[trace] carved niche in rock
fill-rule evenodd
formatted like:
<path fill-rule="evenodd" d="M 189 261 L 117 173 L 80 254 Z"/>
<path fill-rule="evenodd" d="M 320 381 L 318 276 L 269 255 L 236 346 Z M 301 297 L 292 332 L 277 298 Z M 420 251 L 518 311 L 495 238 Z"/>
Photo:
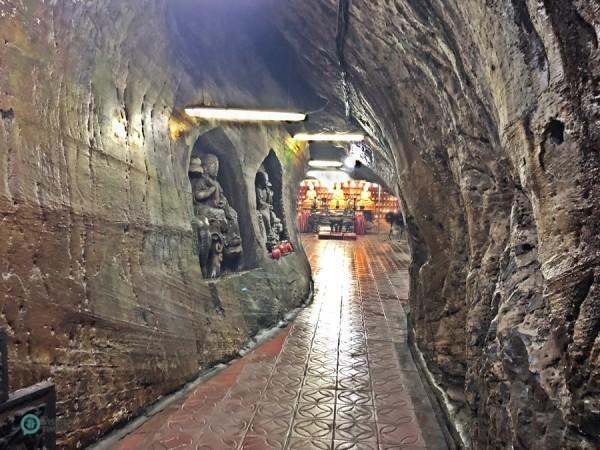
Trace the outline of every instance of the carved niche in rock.
<path fill-rule="evenodd" d="M 242 244 L 236 211 L 230 206 L 217 177 L 219 170 L 219 160 L 214 154 L 205 154 L 200 157 L 191 158 L 189 173 L 192 189 L 195 217 L 198 235 L 199 256 L 202 273 L 205 278 L 216 278 L 222 273 L 222 264 L 237 270 L 242 252 Z"/>
<path fill-rule="evenodd" d="M 274 210 L 274 195 L 270 181 L 267 172 L 261 167 L 256 176 L 255 180 L 256 200 L 259 223 L 261 229 L 261 233 L 266 242 L 267 251 L 271 251 L 274 247 L 278 245 L 282 238 L 283 226 L 281 219 L 278 218 Z"/>

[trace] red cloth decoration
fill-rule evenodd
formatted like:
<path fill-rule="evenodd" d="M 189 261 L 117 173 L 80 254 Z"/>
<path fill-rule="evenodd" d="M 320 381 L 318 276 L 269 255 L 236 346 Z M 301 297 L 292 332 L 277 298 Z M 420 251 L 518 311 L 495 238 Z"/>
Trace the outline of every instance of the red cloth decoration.
<path fill-rule="evenodd" d="M 355 233 L 358 235 L 365 235 L 366 233 L 366 223 L 364 215 L 360 214 L 356 214 L 355 219 Z"/>
<path fill-rule="evenodd" d="M 297 226 L 298 231 L 301 233 L 305 233 L 309 232 L 309 227 L 308 220 L 310 216 L 310 211 L 299 211 L 296 218 Z"/>

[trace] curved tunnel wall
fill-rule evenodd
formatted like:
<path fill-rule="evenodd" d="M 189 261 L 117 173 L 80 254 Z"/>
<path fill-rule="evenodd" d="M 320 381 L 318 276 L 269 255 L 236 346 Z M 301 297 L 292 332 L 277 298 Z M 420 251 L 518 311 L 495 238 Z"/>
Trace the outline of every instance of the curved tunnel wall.
<path fill-rule="evenodd" d="M 375 153 L 374 169 L 400 196 L 407 219 L 411 249 L 411 316 L 419 344 L 436 379 L 454 402 L 476 448 L 593 448 L 598 442 L 598 238 L 598 79 L 598 7 L 593 1 L 523 0 L 462 1 L 448 0 L 236 2 L 241 14 L 232 19 L 224 3 L 204 15 L 204 9 L 216 2 L 144 0 L 133 2 L 104 0 L 85 5 L 80 3 L 0 5 L 0 143 L 0 200 L 2 215 L 2 323 L 11 334 L 11 387 L 16 388 L 49 377 L 58 382 L 63 443 L 87 442 L 193 376 L 199 367 L 235 351 L 260 323 L 246 321 L 247 317 L 275 318 L 306 292 L 306 263 L 302 258 L 285 268 L 299 281 L 292 301 L 285 303 L 283 293 L 258 292 L 251 298 L 238 297 L 243 280 L 259 280 L 276 266 L 258 251 L 257 262 L 265 271 L 252 271 L 213 288 L 202 282 L 189 225 L 192 212 L 186 169 L 194 142 L 202 131 L 181 117 L 179 109 L 189 101 L 223 104 L 289 106 L 290 92 L 280 82 L 288 76 L 314 90 L 310 99 L 328 98 L 315 117 L 344 117 L 347 104 L 352 120 L 368 130 Z M 305 168 L 306 151 L 288 143 L 286 129 L 223 127 L 241 163 L 247 192 L 252 192 L 256 171 L 272 147 L 284 167 L 284 206 L 291 219 L 296 186 Z M 273 36 L 285 38 L 300 55 L 291 74 L 280 67 L 289 55 Z M 346 71 L 346 87 L 340 81 L 340 67 Z"/>
<path fill-rule="evenodd" d="M 411 253 L 411 318 L 418 344 L 438 382 L 448 394 L 474 448 L 509 448 L 532 449 L 593 448 L 599 445 L 598 422 L 599 327 L 598 296 L 599 215 L 598 188 L 600 135 L 598 94 L 600 9 L 595 1 L 466 0 L 324 1 L 309 9 L 302 0 L 293 0 L 280 8 L 272 18 L 306 60 L 305 73 L 319 93 L 335 92 L 338 101 L 330 101 L 330 113 L 343 112 L 347 102 L 352 118 L 368 130 L 378 150 L 375 163 L 400 196 L 408 224 Z M 340 84 L 340 69 L 346 70 L 347 89 Z"/>
<path fill-rule="evenodd" d="M 248 266 L 261 268 L 212 282 L 202 280 L 191 224 L 193 209 L 187 169 L 194 143 L 209 127 L 192 123 L 180 113 L 185 104 L 206 99 L 227 105 L 233 98 L 256 104 L 285 96 L 285 91 L 258 62 L 258 52 L 244 30 L 226 31 L 213 17 L 196 20 L 206 40 L 190 35 L 178 18 L 186 3 L 146 0 L 127 2 L 106 0 L 97 2 L 24 3 L 0 5 L 0 222 L 1 295 L 0 323 L 9 333 L 10 386 L 13 390 L 49 378 L 57 384 L 59 442 L 70 449 L 93 441 L 112 427 L 140 413 L 150 403 L 196 376 L 199 370 L 232 355 L 260 328 L 270 326 L 306 298 L 309 288 L 309 267 L 301 251 L 277 263 L 254 251 L 251 232 L 247 237 Z M 288 144 L 289 135 L 283 127 L 226 127 L 222 131 L 229 143 L 230 156 L 243 171 L 248 197 L 253 198 L 254 172 L 273 147 L 285 170 L 295 175 L 308 159 L 304 147 Z M 251 84 L 243 71 L 225 70 L 225 66 L 254 68 Z M 181 40 L 194 40 L 194 54 L 187 54 Z M 293 216 L 293 202 L 285 198 L 287 211 Z M 259 83 L 260 99 L 252 90 Z"/>

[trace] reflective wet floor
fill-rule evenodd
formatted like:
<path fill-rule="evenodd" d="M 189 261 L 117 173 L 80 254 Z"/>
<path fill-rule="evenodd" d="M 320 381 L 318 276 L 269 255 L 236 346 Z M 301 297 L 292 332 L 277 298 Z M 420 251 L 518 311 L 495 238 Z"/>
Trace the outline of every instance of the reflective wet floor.
<path fill-rule="evenodd" d="M 274 338 L 240 359 L 199 387 L 186 397 L 155 416 L 116 445 L 117 449 L 185 449 L 212 450 L 323 449 L 366 450 L 427 449 L 442 450 L 448 448 L 406 343 L 406 318 L 403 307 L 408 296 L 407 254 L 404 245 L 387 241 L 378 236 L 362 237 L 355 241 L 319 241 L 311 234 L 304 241 L 314 274 L 315 288 L 314 302 L 302 311 L 294 322 Z"/>

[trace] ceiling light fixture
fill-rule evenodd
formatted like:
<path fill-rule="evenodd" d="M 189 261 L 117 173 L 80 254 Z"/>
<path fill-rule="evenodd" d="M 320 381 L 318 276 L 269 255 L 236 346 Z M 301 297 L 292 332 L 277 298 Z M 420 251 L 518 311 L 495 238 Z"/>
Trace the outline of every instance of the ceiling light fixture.
<path fill-rule="evenodd" d="M 343 163 L 343 164 L 346 168 L 351 169 L 355 168 L 355 167 L 357 160 L 354 156 L 350 156 L 346 157 Z"/>
<path fill-rule="evenodd" d="M 350 178 L 348 174 L 342 171 L 336 170 L 311 170 L 306 173 L 307 177 L 315 178 L 325 183 L 341 182 L 348 181 Z"/>
<path fill-rule="evenodd" d="M 189 116 L 211 120 L 235 121 L 246 122 L 269 121 L 279 121 L 296 122 L 305 120 L 307 114 L 281 111 L 273 111 L 226 108 L 204 107 L 188 107 L 184 110 Z"/>
<path fill-rule="evenodd" d="M 311 160 L 307 163 L 310 167 L 319 168 L 338 168 L 342 166 L 344 164 L 340 161 L 330 160 Z"/>
<path fill-rule="evenodd" d="M 320 133 L 316 134 L 304 133 L 299 133 L 294 136 L 294 140 L 305 141 L 316 141 L 339 142 L 360 142 L 364 140 L 365 136 L 361 133 Z"/>

